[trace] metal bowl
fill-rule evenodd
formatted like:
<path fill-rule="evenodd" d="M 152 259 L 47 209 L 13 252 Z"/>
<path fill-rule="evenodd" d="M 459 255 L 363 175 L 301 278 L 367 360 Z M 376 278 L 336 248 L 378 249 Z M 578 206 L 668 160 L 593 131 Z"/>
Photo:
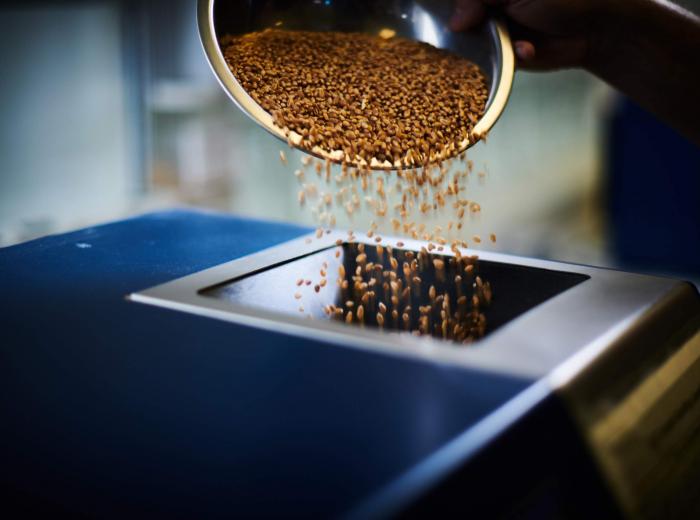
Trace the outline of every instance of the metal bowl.
<path fill-rule="evenodd" d="M 272 116 L 253 100 L 230 71 L 219 44 L 220 38 L 228 34 L 242 34 L 273 27 L 290 30 L 359 32 L 377 34 L 384 29 L 391 29 L 399 36 L 429 43 L 437 47 L 447 49 L 478 64 L 489 78 L 489 96 L 484 114 L 473 129 L 474 138 L 463 144 L 460 153 L 490 131 L 505 107 L 512 87 L 515 60 L 508 31 L 502 22 L 492 19 L 475 31 L 455 34 L 446 27 L 452 14 L 453 0 L 296 0 L 198 0 L 198 18 L 199 32 L 206 56 L 220 84 L 231 99 L 250 117 L 268 131 L 282 140 L 287 140 L 282 130 L 273 124 Z M 311 153 L 321 158 L 338 159 L 316 147 Z M 378 165 L 372 165 L 376 169 L 394 169 Z"/>

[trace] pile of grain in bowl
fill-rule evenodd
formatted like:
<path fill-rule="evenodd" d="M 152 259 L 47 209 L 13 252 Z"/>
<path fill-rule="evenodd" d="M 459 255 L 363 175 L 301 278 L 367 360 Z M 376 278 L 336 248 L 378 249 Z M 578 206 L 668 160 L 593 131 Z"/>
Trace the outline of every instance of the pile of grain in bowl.
<path fill-rule="evenodd" d="M 424 43 L 397 37 L 387 38 L 358 33 L 288 31 L 269 29 L 239 36 L 226 36 L 220 41 L 224 56 L 231 71 L 243 87 L 258 104 L 273 116 L 273 120 L 297 147 L 310 151 L 320 152 L 336 161 L 362 166 L 397 168 L 429 165 L 456 155 L 478 136 L 472 136 L 472 130 L 484 112 L 488 94 L 487 78 L 477 65 L 459 56 Z"/>
<path fill-rule="evenodd" d="M 376 326 L 470 343 L 485 334 L 487 317 L 482 312 L 493 296 L 490 284 L 476 275 L 478 256 L 465 254 L 469 244 L 483 242 L 478 233 L 466 238 L 465 221 L 480 217 L 481 204 L 465 197 L 466 184 L 474 169 L 464 152 L 469 144 L 485 136 L 475 136 L 472 131 L 484 112 L 488 96 L 487 78 L 473 62 L 427 44 L 395 37 L 387 38 L 355 33 L 286 31 L 270 29 L 239 36 L 225 36 L 220 43 L 231 72 L 255 101 L 273 116 L 273 123 L 285 132 L 289 145 L 326 158 L 322 161 L 305 155 L 295 175 L 300 185 L 298 204 L 309 207 L 320 226 L 315 235 L 319 239 L 335 225 L 338 211 L 350 219 L 365 208 L 381 222 L 390 221 L 392 232 L 427 242 L 419 254 L 401 251 L 401 241 L 390 244 L 377 235 L 379 226 L 374 220 L 366 234 L 380 252 L 372 261 L 359 243 L 353 272 L 340 273 L 336 284 L 349 293 L 345 304 L 327 308 L 327 315 L 347 323 Z M 328 265 L 319 267 L 322 278 L 316 285 L 305 282 L 294 295 L 303 314 L 303 287 L 319 292 L 327 285 Z M 434 256 L 448 248 L 453 258 Z M 287 154 L 280 150 L 280 161 L 288 166 Z"/>

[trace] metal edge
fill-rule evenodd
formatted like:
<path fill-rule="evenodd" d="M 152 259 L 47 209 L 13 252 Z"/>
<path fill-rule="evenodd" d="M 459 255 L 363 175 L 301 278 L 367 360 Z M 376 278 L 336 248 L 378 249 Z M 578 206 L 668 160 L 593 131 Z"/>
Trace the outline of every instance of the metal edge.
<path fill-rule="evenodd" d="M 502 64 L 494 98 L 486 111 L 473 130 L 473 134 L 479 139 L 488 134 L 502 114 L 511 94 L 515 71 L 515 58 L 509 32 L 505 23 L 500 20 L 495 20 L 494 23 L 497 36 L 496 40 L 498 43 L 501 56 Z"/>
<path fill-rule="evenodd" d="M 493 371 L 486 367 L 475 367 L 474 363 L 468 362 L 454 349 L 450 350 L 430 337 L 419 338 L 386 331 L 342 330 L 343 325 L 335 322 L 318 322 L 312 327 L 295 318 L 263 311 L 252 311 L 248 308 L 228 304 L 225 309 L 209 298 L 200 296 L 185 302 L 147 293 L 135 293 L 126 297 L 132 301 L 170 309 L 256 328 L 275 333 L 279 333 L 332 345 L 385 355 L 405 360 L 420 361 L 485 371 Z"/>
<path fill-rule="evenodd" d="M 454 347 L 434 338 L 420 338 L 400 333 L 350 328 L 341 323 L 305 319 L 253 308 L 244 308 L 201 295 L 200 290 L 277 263 L 334 246 L 336 239 L 346 237 L 345 233 L 335 232 L 309 244 L 305 243 L 311 234 L 152 288 L 129 295 L 132 300 L 195 313 L 204 316 L 313 339 L 346 347 L 487 371 L 533 380 L 544 376 L 557 366 L 624 319 L 629 319 L 625 326 L 632 324 L 646 309 L 649 300 L 669 291 L 676 281 L 541 260 L 515 257 L 497 253 L 470 251 L 487 260 L 588 275 L 591 279 L 557 295 L 505 325 L 468 349 Z M 577 309 L 584 298 L 598 305 L 617 305 L 615 298 L 608 295 L 609 291 L 632 293 L 621 296 L 624 308 L 613 314 L 598 309 L 593 316 L 581 316 Z M 594 320 L 586 328 L 577 330 L 576 336 L 562 329 L 561 313 L 571 327 L 580 320 Z M 421 241 L 403 239 L 405 249 L 420 250 Z M 624 331 L 612 331 L 611 340 Z M 360 241 L 373 245 L 373 241 L 368 238 Z M 552 327 L 552 317 L 560 321 Z"/>
<path fill-rule="evenodd" d="M 152 305 L 266 330 L 314 340 L 342 347 L 356 349 L 405 359 L 442 364 L 486 371 L 494 371 L 490 365 L 481 365 L 463 357 L 464 350 L 445 345 L 442 341 L 431 336 L 417 337 L 403 333 L 370 329 L 351 328 L 339 322 L 318 320 L 311 322 L 304 318 L 224 302 L 201 295 L 203 291 L 224 281 L 234 279 L 253 271 L 263 269 L 286 260 L 290 260 L 336 246 L 336 240 L 347 238 L 347 234 L 337 231 L 316 240 L 315 234 L 309 234 L 165 283 L 125 296 L 129 301 Z M 470 250 L 471 254 L 479 253 L 481 259 L 487 257 L 494 261 L 506 261 L 503 255 Z M 420 251 L 421 241 L 403 238 L 404 248 Z M 376 245 L 370 237 L 357 237 L 355 242 Z M 453 252 L 445 250 L 442 254 L 453 256 Z M 188 294 L 188 298 L 182 298 L 182 292 Z M 307 243 L 308 239 L 314 239 L 312 244 Z"/>
<path fill-rule="evenodd" d="M 236 105 L 243 112 L 253 121 L 276 137 L 286 142 L 286 138 L 282 130 L 276 127 L 273 123 L 272 117 L 250 97 L 233 75 L 227 65 L 219 46 L 215 29 L 213 16 L 214 4 L 213 0 L 198 0 L 198 24 L 201 43 L 211 69 L 218 82 L 226 94 Z"/>
<path fill-rule="evenodd" d="M 691 370 L 697 374 L 700 364 L 700 294 L 691 283 L 678 283 L 633 321 L 638 325 L 633 329 L 630 323 L 623 323 L 582 350 L 555 369 L 546 379 L 554 392 L 561 398 L 582 436 L 608 486 L 627 515 L 632 518 L 647 517 L 642 512 L 651 509 L 652 494 L 638 495 L 637 483 L 630 481 L 630 472 L 642 475 L 650 469 L 639 460 L 630 458 L 634 451 L 630 451 L 624 456 L 613 448 L 625 434 L 632 435 L 636 443 L 643 445 L 647 438 L 650 419 L 662 422 L 663 413 L 675 417 L 675 409 L 664 408 L 660 417 L 659 406 L 660 400 L 674 392 L 676 403 L 684 403 L 700 390 L 700 382 L 689 385 L 686 381 Z M 626 378 L 605 372 L 606 367 L 624 367 Z M 660 446 L 654 446 L 657 457 L 665 454 Z M 656 476 L 666 481 L 669 475 Z M 631 469 L 631 464 L 636 464 L 636 471 Z M 605 389 L 605 396 L 600 395 L 601 389 Z"/>
<path fill-rule="evenodd" d="M 600 386 L 590 380 L 590 376 L 596 369 L 596 364 L 604 363 L 609 364 L 609 360 L 631 354 L 623 350 L 635 342 L 633 335 L 640 334 L 629 326 L 633 320 L 647 326 L 663 317 L 663 324 L 670 334 L 673 327 L 669 327 L 666 322 L 676 324 L 678 330 L 693 320 L 700 321 L 700 295 L 693 285 L 687 282 L 676 282 L 663 296 L 651 303 L 645 311 L 638 316 L 631 316 L 568 359 L 549 375 L 550 385 L 564 395 L 574 396 L 583 394 L 584 387 L 593 388 Z M 639 358 L 644 351 L 650 354 L 659 347 L 657 343 L 647 342 L 642 349 L 638 347 L 634 349 L 634 357 Z M 662 360 L 666 359 L 673 354 L 669 353 Z M 682 342 L 675 346 L 680 347 Z M 657 364 L 661 359 L 656 359 Z"/>

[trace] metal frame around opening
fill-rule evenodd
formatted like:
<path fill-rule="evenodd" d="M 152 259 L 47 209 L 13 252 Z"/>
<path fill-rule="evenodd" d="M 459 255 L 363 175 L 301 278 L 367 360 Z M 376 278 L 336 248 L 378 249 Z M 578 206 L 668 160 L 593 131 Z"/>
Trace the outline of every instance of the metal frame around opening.
<path fill-rule="evenodd" d="M 130 295 L 131 300 L 237 323 L 266 330 L 299 336 L 344 347 L 356 348 L 397 356 L 499 372 L 518 377 L 538 379 L 557 369 L 559 374 L 574 374 L 594 357 L 603 344 L 610 344 L 637 324 L 650 308 L 682 283 L 674 280 L 577 265 L 517 257 L 481 251 L 468 251 L 484 260 L 587 275 L 589 279 L 561 293 L 518 317 L 468 348 L 457 346 L 429 337 L 416 337 L 409 334 L 360 328 L 333 321 L 315 320 L 237 305 L 201 294 L 203 290 L 279 263 L 284 263 L 335 245 L 337 239 L 347 239 L 346 233 L 335 231 L 318 239 L 312 234 L 200 272 Z M 419 251 L 422 242 L 403 239 L 403 249 Z M 359 237 L 358 241 L 374 246 L 372 239 Z M 391 237 L 385 237 L 385 243 L 392 243 Z"/>

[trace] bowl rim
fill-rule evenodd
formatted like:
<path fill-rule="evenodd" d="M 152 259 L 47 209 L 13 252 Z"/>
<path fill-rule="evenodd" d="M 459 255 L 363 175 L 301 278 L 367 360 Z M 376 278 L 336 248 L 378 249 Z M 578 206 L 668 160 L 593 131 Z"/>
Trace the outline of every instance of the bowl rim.
<path fill-rule="evenodd" d="M 233 103 L 250 118 L 270 133 L 291 146 L 295 146 L 295 136 L 287 137 L 282 129 L 274 125 L 272 116 L 259 105 L 240 84 L 228 67 L 217 39 L 214 23 L 214 0 L 198 0 L 197 9 L 197 18 L 200 40 L 207 60 L 219 84 Z M 509 32 L 506 24 L 500 19 L 494 18 L 488 21 L 495 43 L 497 53 L 500 58 L 500 66 L 494 92 L 482 117 L 473 128 L 470 139 L 466 139 L 449 158 L 456 157 L 487 136 L 500 117 L 509 99 L 515 74 L 515 58 Z M 311 151 L 303 147 L 303 151 L 322 159 L 328 159 L 335 163 L 343 162 L 345 157 L 341 151 L 330 153 L 315 146 Z M 405 166 L 395 164 L 374 162 L 363 166 L 378 170 L 394 170 Z M 296 141 L 301 137 L 297 135 Z"/>

